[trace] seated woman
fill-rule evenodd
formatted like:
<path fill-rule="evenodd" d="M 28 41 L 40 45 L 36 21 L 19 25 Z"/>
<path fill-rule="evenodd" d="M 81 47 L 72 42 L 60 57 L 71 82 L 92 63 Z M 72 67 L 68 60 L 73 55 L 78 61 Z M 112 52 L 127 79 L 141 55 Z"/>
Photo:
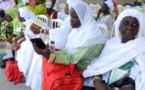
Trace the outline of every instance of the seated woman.
<path fill-rule="evenodd" d="M 113 15 L 114 8 L 114 4 L 112 0 L 108 0 L 105 2 L 104 3 L 101 9 L 100 10 L 100 11 L 97 15 L 96 20 L 98 24 L 102 23 L 100 24 L 105 24 L 108 28 L 108 30 L 106 38 L 109 39 L 110 37 L 111 30 L 113 26 L 114 20 L 115 22 L 115 17 Z"/>
<path fill-rule="evenodd" d="M 84 71 L 86 68 L 88 64 L 90 64 L 91 61 L 95 59 L 93 58 L 97 58 L 101 51 L 103 47 L 104 43 L 103 36 L 100 30 L 96 24 L 92 16 L 91 11 L 88 5 L 85 3 L 81 1 L 73 5 L 70 11 L 71 20 L 71 25 L 73 29 L 71 31 L 68 37 L 66 46 L 65 50 L 59 51 L 55 51 L 53 54 L 54 56 L 55 54 L 55 59 L 51 61 L 56 64 L 73 64 L 77 65 L 77 66 L 80 71 Z M 47 46 L 47 48 L 43 50 L 39 48 L 34 44 L 34 48 L 37 53 L 44 56 L 44 57 L 49 58 L 52 54 L 49 49 Z M 43 60 L 43 66 L 42 65 L 43 74 L 42 74 L 43 79 L 46 79 L 46 80 L 42 82 L 43 86 L 45 87 L 42 87 L 47 89 L 46 81 L 47 82 L 49 82 L 50 81 L 44 77 L 47 75 L 47 70 L 49 70 L 49 68 L 47 68 L 47 69 L 43 67 L 45 65 L 45 66 L 49 65 L 47 60 Z M 49 61 L 51 62 L 50 59 Z M 45 90 L 44 88 L 43 90 Z"/>
<path fill-rule="evenodd" d="M 145 28 L 143 24 L 145 19 L 142 13 L 134 9 L 127 9 L 120 14 L 115 23 L 115 37 L 111 38 L 113 39 L 108 40 L 98 59 L 97 59 L 91 63 L 83 73 L 83 76 L 87 79 L 84 84 L 86 86 L 92 86 L 96 88 L 93 90 L 143 90 L 145 87 L 144 75 L 145 73 L 145 64 L 144 60 L 145 56 L 145 37 L 143 36 L 144 32 L 144 28 Z"/>
<path fill-rule="evenodd" d="M 18 15 L 17 10 L 16 8 L 7 8 L 5 11 L 5 16 L 3 20 L 4 21 L 5 20 L 11 23 L 12 23 L 13 27 L 13 35 L 11 35 L 8 39 L 9 42 L 16 41 L 20 38 L 21 38 L 20 32 L 17 31 L 18 28 L 25 28 L 25 25 L 21 23 L 18 19 Z M 14 37 L 15 37 L 17 38 L 13 38 Z M 17 36 L 18 36 L 19 37 L 17 37 Z"/>
<path fill-rule="evenodd" d="M 35 16 L 34 13 L 33 13 L 26 7 L 22 7 L 24 8 L 20 8 L 18 13 L 19 15 L 19 20 L 25 24 L 26 24 L 26 30 L 24 31 L 25 37 L 26 40 L 21 44 L 20 49 L 17 50 L 17 58 L 16 58 L 18 62 L 18 66 L 21 72 L 23 72 L 23 73 L 26 78 L 26 85 L 30 86 L 33 90 L 39 90 L 41 86 L 41 74 L 40 70 L 42 66 L 42 56 L 37 54 L 38 53 L 35 53 L 33 48 L 32 43 L 30 40 L 30 36 L 32 38 L 40 38 L 45 42 L 47 39 L 48 41 L 48 35 L 43 34 L 43 32 L 48 33 L 44 31 L 49 30 L 49 27 Z M 40 29 L 43 31 L 35 32 L 34 34 L 32 31 L 37 30 L 35 29 Z M 35 34 L 35 33 L 37 33 L 37 35 Z"/>
<path fill-rule="evenodd" d="M 1 34 L 0 32 L 0 37 L 2 41 L 6 41 L 13 33 L 13 24 L 5 20 L 3 20 L 5 16 L 5 14 L 4 10 L 0 10 L 0 14 L 1 24 L 0 30 Z"/>

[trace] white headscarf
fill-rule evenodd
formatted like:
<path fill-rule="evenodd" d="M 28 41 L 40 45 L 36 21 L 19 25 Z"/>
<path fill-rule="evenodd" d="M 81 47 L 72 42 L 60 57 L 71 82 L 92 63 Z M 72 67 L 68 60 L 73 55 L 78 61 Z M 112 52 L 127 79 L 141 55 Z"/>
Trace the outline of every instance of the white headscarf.
<path fill-rule="evenodd" d="M 96 75 L 104 74 L 112 70 L 116 69 L 120 67 L 128 62 L 132 61 L 130 60 L 135 60 L 136 64 L 131 68 L 131 75 L 130 77 L 135 80 L 135 84 L 136 84 L 135 90 L 143 90 L 145 87 L 145 64 L 144 60 L 145 56 L 145 37 L 143 37 L 143 35 L 142 31 L 144 26 L 143 27 L 144 21 L 144 17 L 141 12 L 138 11 L 134 9 L 129 9 L 124 11 L 119 15 L 119 16 L 116 21 L 115 26 L 116 37 L 113 38 L 108 41 L 107 42 L 98 59 L 97 59 L 91 63 L 83 73 L 83 75 L 85 78 L 90 77 Z M 137 18 L 137 19 L 139 22 L 140 26 L 138 36 L 136 39 L 128 41 L 129 42 L 125 43 L 118 42 L 118 38 L 116 38 L 120 36 L 119 31 L 119 27 L 122 19 L 127 16 L 131 16 Z M 87 83 L 91 85 L 92 82 L 88 80 L 86 83 L 89 82 Z"/>
<path fill-rule="evenodd" d="M 35 22 L 41 25 L 42 27 L 42 29 L 49 30 L 50 28 L 43 22 L 36 17 L 34 13 L 30 11 L 27 7 L 23 7 L 18 10 L 20 14 L 20 16 L 24 18 L 24 19 L 27 21 L 23 22 L 26 26 L 26 31 L 25 32 L 29 33 L 29 35 L 33 36 L 31 37 L 36 36 L 40 36 L 38 35 L 33 34 L 31 30 L 30 31 L 30 26 L 33 24 L 30 22 Z M 28 37 L 26 37 L 27 35 L 24 36 L 28 39 Z"/>
<path fill-rule="evenodd" d="M 73 53 L 76 48 L 81 47 L 85 47 L 97 44 L 98 43 L 104 43 L 103 36 L 100 29 L 98 27 L 94 20 L 93 15 L 92 17 L 91 11 L 88 5 L 84 2 L 80 1 L 81 2 L 78 2 L 71 7 L 76 11 L 76 12 L 79 18 L 81 25 L 79 28 L 74 28 L 71 32 L 68 37 L 68 41 L 67 44 L 66 49 L 68 49 L 69 53 Z"/>
<path fill-rule="evenodd" d="M 19 13 L 22 18 L 25 18 L 25 20 L 28 20 L 36 17 L 35 14 L 26 7 L 23 7 L 18 9 Z"/>
<path fill-rule="evenodd" d="M 108 0 L 104 2 L 109 8 L 110 13 L 112 14 L 114 10 L 114 4 L 112 0 Z"/>
<path fill-rule="evenodd" d="M 68 36 L 72 29 L 71 25 L 70 24 L 70 15 L 68 15 L 65 19 L 63 23 L 60 28 L 58 28 L 50 30 L 49 34 L 50 32 L 50 42 L 51 40 L 55 41 L 55 47 L 58 49 L 63 49 L 61 50 L 65 49 L 65 48 L 67 41 Z M 80 1 L 82 0 L 67 0 L 67 4 L 69 5 L 69 10 L 72 5 L 71 1 L 72 2 L 73 1 L 73 4 L 77 3 L 79 1 Z"/>

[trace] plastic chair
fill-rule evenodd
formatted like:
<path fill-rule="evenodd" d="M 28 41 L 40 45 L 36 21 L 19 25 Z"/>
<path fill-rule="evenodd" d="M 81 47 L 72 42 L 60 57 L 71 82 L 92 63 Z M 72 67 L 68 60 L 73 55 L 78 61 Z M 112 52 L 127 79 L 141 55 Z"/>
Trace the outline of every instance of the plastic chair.
<path fill-rule="evenodd" d="M 108 37 L 107 38 L 108 34 L 107 36 L 108 33 L 108 27 L 104 24 L 98 24 L 98 25 L 100 29 L 103 34 L 104 37 L 107 41 Z"/>
<path fill-rule="evenodd" d="M 51 26 L 50 26 L 52 29 L 60 27 L 63 23 L 64 22 L 60 19 L 52 19 L 51 24 Z"/>
<path fill-rule="evenodd" d="M 55 28 L 56 28 L 60 27 L 63 23 L 64 22 L 60 19 L 52 19 L 51 24 L 51 26 L 50 27 L 54 29 Z"/>
<path fill-rule="evenodd" d="M 65 3 L 61 3 L 59 6 L 60 8 L 60 12 L 64 12 L 66 7 L 66 4 Z"/>
<path fill-rule="evenodd" d="M 45 15 L 37 15 L 37 18 L 41 20 L 43 22 L 47 24 L 45 25 L 49 25 L 50 23 L 50 22 L 47 16 Z"/>

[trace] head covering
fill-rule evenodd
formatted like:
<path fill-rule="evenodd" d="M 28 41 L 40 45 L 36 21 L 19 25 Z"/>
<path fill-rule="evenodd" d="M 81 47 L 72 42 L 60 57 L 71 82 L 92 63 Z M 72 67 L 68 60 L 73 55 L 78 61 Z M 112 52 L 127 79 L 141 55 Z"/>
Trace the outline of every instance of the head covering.
<path fill-rule="evenodd" d="M 80 1 L 83 1 L 81 0 L 67 0 L 67 2 L 66 2 L 69 6 L 69 10 L 72 6 L 72 5 Z"/>
<path fill-rule="evenodd" d="M 85 47 L 97 44 L 98 43 L 104 43 L 104 40 L 101 38 L 103 37 L 101 31 L 96 24 L 91 12 L 91 11 L 88 5 L 84 2 L 80 1 L 81 2 L 78 2 L 71 7 L 76 11 L 76 13 L 78 16 L 81 23 L 81 26 L 78 28 L 74 28 L 71 32 L 68 37 L 68 41 L 67 44 L 66 49 L 68 49 L 69 53 L 73 53 L 76 48 L 79 47 Z"/>
<path fill-rule="evenodd" d="M 11 15 L 10 16 L 14 19 L 16 17 L 18 17 L 18 13 L 16 8 L 8 8 L 5 10 L 5 14 Z"/>
<path fill-rule="evenodd" d="M 130 9 L 123 11 L 118 17 L 115 23 L 115 32 L 117 39 L 118 37 L 118 42 L 121 43 L 122 39 L 120 35 L 119 28 L 120 24 L 122 19 L 127 16 L 131 16 L 137 18 L 138 21 L 140 26 L 139 29 L 139 31 L 137 37 L 142 37 L 143 35 L 144 30 L 145 26 L 143 25 L 144 23 L 144 19 L 143 15 L 140 11 L 133 9 Z"/>
<path fill-rule="evenodd" d="M 34 13 L 30 11 L 27 7 L 21 7 L 23 8 L 19 8 L 18 10 L 21 17 L 25 18 L 25 20 L 30 20 L 28 19 L 35 18 L 36 17 Z"/>
<path fill-rule="evenodd" d="M 68 15 L 65 19 L 63 23 L 60 27 L 61 28 L 58 28 L 50 30 L 49 34 L 50 32 L 50 42 L 51 40 L 55 41 L 55 48 L 60 49 L 64 50 L 63 49 L 65 48 L 67 41 L 68 36 L 72 29 L 71 25 L 70 24 L 70 15 Z M 83 1 L 81 0 L 67 0 L 67 4 L 69 5 L 69 10 L 72 5 L 71 1 L 73 1 L 73 3 L 77 3 L 79 1 Z"/>
<path fill-rule="evenodd" d="M 114 4 L 112 0 L 108 0 L 104 2 L 108 7 L 111 14 L 113 13 L 114 9 Z"/>
<path fill-rule="evenodd" d="M 11 6 L 13 5 L 12 2 L 9 0 L 3 0 L 3 1 L 0 5 L 0 9 L 5 10 L 7 8 L 13 7 Z"/>
<path fill-rule="evenodd" d="M 85 78 L 90 77 L 95 75 L 99 75 L 107 73 L 112 70 L 116 69 L 122 66 L 131 61 L 136 60 L 133 62 L 137 62 L 131 67 L 131 75 L 130 77 L 134 80 L 136 85 L 135 86 L 135 90 L 143 90 L 141 89 L 145 88 L 145 64 L 144 60 L 145 56 L 145 37 L 143 37 L 141 33 L 144 29 L 143 27 L 142 29 L 144 22 L 144 17 L 142 13 L 134 9 L 128 9 L 124 11 L 123 11 L 117 19 L 115 25 L 115 32 L 116 36 L 113 38 L 107 41 L 107 42 L 102 52 L 98 58 L 99 59 L 97 59 L 91 63 L 83 73 L 83 75 Z M 131 40 L 125 43 L 118 42 L 118 38 L 115 38 L 121 35 L 119 35 L 119 29 L 120 23 L 124 17 L 129 16 L 137 18 L 137 19 L 139 22 L 140 26 L 139 30 L 138 35 L 135 40 Z M 89 85 L 93 85 L 92 82 L 93 81 L 88 80 L 84 83 L 86 83 Z"/>

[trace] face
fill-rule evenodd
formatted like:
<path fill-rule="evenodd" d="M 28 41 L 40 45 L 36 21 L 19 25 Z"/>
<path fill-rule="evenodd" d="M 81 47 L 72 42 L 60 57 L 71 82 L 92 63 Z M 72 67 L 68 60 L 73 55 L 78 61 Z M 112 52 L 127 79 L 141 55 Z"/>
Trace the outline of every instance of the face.
<path fill-rule="evenodd" d="M 65 9 L 65 14 L 69 14 L 69 7 L 67 3 Z"/>
<path fill-rule="evenodd" d="M 10 15 L 6 14 L 5 15 L 5 19 L 9 22 L 11 22 L 13 19 Z"/>
<path fill-rule="evenodd" d="M 34 34 L 39 34 L 40 32 L 41 27 L 40 27 L 37 25 L 33 23 L 30 28 Z"/>
<path fill-rule="evenodd" d="M 101 12 L 104 13 L 110 12 L 109 11 L 109 9 L 107 5 L 105 4 L 104 3 L 101 9 Z"/>
<path fill-rule="evenodd" d="M 78 16 L 73 8 L 71 8 L 70 12 L 71 20 L 71 24 L 72 28 L 77 28 L 81 26 L 81 23 Z"/>
<path fill-rule="evenodd" d="M 18 18 L 20 22 L 25 22 L 26 20 L 20 16 L 20 13 L 18 11 Z"/>
<path fill-rule="evenodd" d="M 130 40 L 131 40 L 135 39 L 138 33 L 139 29 L 139 23 L 137 19 L 133 17 L 130 16 L 124 17 L 121 22 L 119 29 L 121 33 L 122 37 L 123 40 L 121 41 L 125 43 L 126 42 Z"/>

